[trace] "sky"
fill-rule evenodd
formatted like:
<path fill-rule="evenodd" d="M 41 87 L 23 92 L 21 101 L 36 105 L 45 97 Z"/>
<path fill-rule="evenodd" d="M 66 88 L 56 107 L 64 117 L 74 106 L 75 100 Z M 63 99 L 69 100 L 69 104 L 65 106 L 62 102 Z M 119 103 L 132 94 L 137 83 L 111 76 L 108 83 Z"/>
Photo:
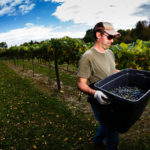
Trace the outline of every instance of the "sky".
<path fill-rule="evenodd" d="M 22 44 L 26 42 L 35 41 L 49 40 L 52 38 L 60 38 L 66 36 L 73 38 L 82 38 L 85 36 L 87 29 L 92 29 L 97 22 L 106 21 L 111 22 L 116 30 L 123 29 L 125 30 L 134 28 L 137 22 L 145 20 L 150 22 L 150 0 L 97 0 L 0 0 L 0 42 L 7 42 L 8 47 Z"/>

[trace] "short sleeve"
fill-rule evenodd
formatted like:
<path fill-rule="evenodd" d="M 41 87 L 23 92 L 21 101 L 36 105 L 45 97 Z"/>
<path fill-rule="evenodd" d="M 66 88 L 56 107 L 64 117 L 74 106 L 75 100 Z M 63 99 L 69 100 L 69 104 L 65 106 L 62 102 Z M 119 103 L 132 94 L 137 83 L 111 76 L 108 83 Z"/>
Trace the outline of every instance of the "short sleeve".
<path fill-rule="evenodd" d="M 87 56 L 88 55 L 83 55 L 80 60 L 79 63 L 78 71 L 77 75 L 78 77 L 87 78 L 88 79 L 91 75 L 91 67 L 90 62 Z"/>

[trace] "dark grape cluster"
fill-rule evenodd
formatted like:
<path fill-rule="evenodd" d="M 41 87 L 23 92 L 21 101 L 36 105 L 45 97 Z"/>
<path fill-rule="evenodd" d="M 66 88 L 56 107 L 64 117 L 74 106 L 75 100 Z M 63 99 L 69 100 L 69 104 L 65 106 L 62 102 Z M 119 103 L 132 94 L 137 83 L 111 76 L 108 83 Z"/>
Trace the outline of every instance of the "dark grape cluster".
<path fill-rule="evenodd" d="M 120 86 L 117 88 L 115 88 L 110 91 L 112 93 L 121 97 L 126 98 L 124 99 L 129 99 L 133 101 L 135 101 L 139 99 L 144 93 L 145 92 L 137 87 L 123 86 L 122 87 Z"/>

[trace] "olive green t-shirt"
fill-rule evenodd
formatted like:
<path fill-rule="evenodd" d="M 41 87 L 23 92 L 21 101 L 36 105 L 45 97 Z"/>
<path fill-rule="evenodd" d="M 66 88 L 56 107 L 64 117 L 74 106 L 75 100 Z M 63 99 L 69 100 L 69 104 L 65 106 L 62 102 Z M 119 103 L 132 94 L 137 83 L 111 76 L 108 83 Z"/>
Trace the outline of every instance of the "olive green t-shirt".
<path fill-rule="evenodd" d="M 108 76 L 114 73 L 115 73 L 115 59 L 114 55 L 112 51 L 108 49 L 105 52 L 105 53 L 98 52 L 95 48 L 92 47 L 92 48 L 85 52 L 82 56 L 79 62 L 79 66 L 77 75 L 78 77 L 87 78 L 88 80 L 88 84 L 91 84 Z"/>

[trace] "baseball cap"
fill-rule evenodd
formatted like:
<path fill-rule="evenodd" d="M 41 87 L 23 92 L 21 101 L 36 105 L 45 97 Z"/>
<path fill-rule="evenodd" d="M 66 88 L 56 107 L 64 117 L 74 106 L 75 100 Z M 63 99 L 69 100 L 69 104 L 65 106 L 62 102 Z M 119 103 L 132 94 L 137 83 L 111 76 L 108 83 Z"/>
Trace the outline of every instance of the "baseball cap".
<path fill-rule="evenodd" d="M 112 24 L 108 22 L 100 22 L 96 24 L 94 28 L 94 31 L 97 32 L 98 30 L 102 30 L 109 34 L 110 35 L 118 37 L 121 35 L 119 32 L 115 31 L 115 30 Z"/>

